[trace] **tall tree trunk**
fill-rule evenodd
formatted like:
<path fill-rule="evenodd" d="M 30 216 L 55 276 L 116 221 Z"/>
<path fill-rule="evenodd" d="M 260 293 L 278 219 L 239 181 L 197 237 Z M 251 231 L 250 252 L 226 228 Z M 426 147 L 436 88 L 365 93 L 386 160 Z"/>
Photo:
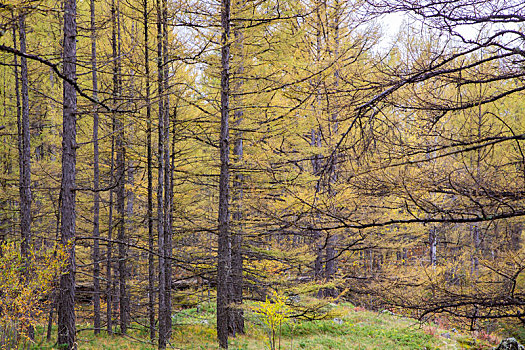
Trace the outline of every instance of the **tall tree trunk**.
<path fill-rule="evenodd" d="M 19 184 L 20 188 L 20 224 L 22 240 L 21 247 L 21 254 L 25 259 L 29 259 L 29 249 L 31 242 L 31 192 L 30 153 L 30 133 L 29 110 L 28 75 L 27 58 L 22 55 L 21 60 L 21 96 L 22 100 L 21 111 L 21 118 L 19 126 L 21 130 L 19 144 L 21 146 L 20 171 L 20 180 Z M 19 20 L 20 51 L 26 54 L 26 38 L 25 15 L 21 14 Z"/>
<path fill-rule="evenodd" d="M 107 240 L 106 263 L 106 311 L 107 323 L 106 325 L 108 334 L 113 334 L 113 292 L 112 285 L 113 287 L 112 264 L 112 254 L 113 246 L 112 242 L 113 236 L 113 190 L 110 190 L 108 207 L 108 229 Z M 110 158 L 110 173 L 111 185 L 113 184 L 114 162 L 114 138 L 115 124 L 112 120 L 111 154 Z"/>
<path fill-rule="evenodd" d="M 22 106 L 20 92 L 20 84 L 18 64 L 18 56 L 14 54 L 14 67 L 13 67 L 15 82 L 16 108 L 17 120 L 17 143 L 19 166 L 19 184 L 20 206 L 21 208 L 22 187 L 23 159 L 23 141 L 22 118 Z M 16 49 L 17 45 L 17 36 L 16 29 L 17 28 L 13 27 L 12 35 L 14 48 Z M 21 227 L 21 237 L 23 242 L 23 236 L 24 234 Z M 21 246 L 21 252 L 23 249 Z"/>
<path fill-rule="evenodd" d="M 19 160 L 19 171 L 21 175 L 23 166 L 22 162 L 23 156 L 23 139 L 21 123 L 22 115 L 22 108 L 20 92 L 20 83 L 18 66 L 18 56 L 14 54 L 13 61 L 13 67 L 15 82 L 16 109 L 17 119 L 17 145 Z M 16 29 L 17 28 L 13 27 L 12 35 L 14 48 L 16 49 L 17 45 L 17 36 Z M 21 184 L 19 180 L 19 187 L 21 187 Z"/>
<path fill-rule="evenodd" d="M 108 238 L 106 274 L 107 286 L 106 284 L 107 310 L 107 328 L 108 334 L 113 334 L 113 312 L 115 296 L 113 272 L 113 243 L 112 245 L 114 223 L 113 222 L 114 198 L 114 191 L 112 188 L 110 191 L 108 221 Z M 112 41 L 113 75 L 112 79 L 113 87 L 113 108 L 117 108 L 117 103 L 116 92 L 118 89 L 118 66 L 117 59 L 116 36 L 116 12 L 114 0 L 113 0 L 111 5 L 112 25 Z M 115 182 L 119 181 L 118 176 L 114 177 L 115 171 L 115 157 L 116 139 L 115 135 L 117 131 L 116 113 L 114 109 L 111 115 L 111 124 L 112 128 L 111 139 L 110 182 L 111 186 L 113 186 Z"/>
<path fill-rule="evenodd" d="M 339 83 L 340 83 L 340 73 L 338 61 L 339 59 L 339 45 L 340 41 L 339 34 L 339 29 L 341 18 L 341 6 L 338 0 L 336 0 L 334 6 L 335 11 L 333 24 L 334 42 L 333 55 L 336 67 L 334 74 L 334 84 L 335 90 L 332 95 L 333 99 L 337 99 Z M 328 233 L 326 244 L 326 249 L 325 278 L 327 281 L 333 279 L 336 273 L 337 268 L 335 259 L 336 255 L 336 247 L 339 236 Z M 334 188 L 337 177 L 337 152 L 334 152 L 330 160 L 330 164 L 327 164 L 328 168 L 328 194 L 331 198 L 337 194 Z M 330 118 L 330 143 L 334 146 L 332 141 L 337 139 L 339 126 L 338 123 L 338 114 L 337 110 L 332 110 Z M 324 296 L 335 298 L 337 295 L 337 290 L 334 288 L 327 288 L 324 292 Z M 337 109 L 339 105 L 336 101 L 330 101 L 331 107 Z M 331 205 L 331 210 L 336 211 L 336 205 Z"/>
<path fill-rule="evenodd" d="M 125 165 L 125 152 L 123 138 L 123 124 L 121 120 L 117 124 L 117 129 L 122 131 L 117 132 L 116 139 L 116 148 L 117 152 L 116 156 L 117 172 L 118 179 L 117 194 L 118 233 L 118 256 L 119 286 L 120 327 L 122 334 L 126 334 L 129 323 L 129 304 L 127 288 L 127 277 L 128 273 L 127 262 L 127 238 L 125 232 Z M 117 120 L 119 120 L 121 116 L 117 116 Z"/>
<path fill-rule="evenodd" d="M 126 181 L 126 151 L 124 143 L 124 123 L 123 119 L 124 115 L 119 113 L 115 119 L 116 122 L 115 127 L 117 131 L 115 135 L 115 148 L 117 152 L 117 157 L 116 161 L 118 182 L 117 187 L 117 205 L 118 225 L 117 229 L 118 241 L 118 260 L 119 282 L 119 298 L 120 320 L 120 332 L 126 335 L 129 323 L 129 298 L 127 289 L 128 269 L 127 265 L 128 259 L 128 252 L 125 221 Z M 117 83 L 115 96 L 119 102 L 122 96 L 122 75 L 120 62 L 121 52 L 120 19 L 120 7 L 117 2 L 116 14 L 117 36 L 116 46 L 117 52 L 115 64 L 117 68 L 117 74 L 116 81 Z"/>
<path fill-rule="evenodd" d="M 99 191 L 99 155 L 98 132 L 99 116 L 97 110 L 98 106 L 93 104 L 93 150 L 94 158 L 93 171 L 94 175 L 93 186 L 94 190 L 93 199 L 93 247 L 92 251 L 93 261 L 93 274 L 94 292 L 93 296 L 94 314 L 94 333 L 99 335 L 101 326 L 100 305 L 100 266 L 99 237 L 100 233 L 99 222 L 100 200 Z M 96 32 L 95 9 L 95 0 L 90 0 L 91 30 L 91 54 L 93 99 L 97 101 L 98 95 L 98 90 L 96 48 Z"/>
<path fill-rule="evenodd" d="M 58 344 L 64 344 L 69 349 L 76 349 L 75 328 L 75 226 L 76 219 L 75 202 L 76 151 L 77 147 L 76 140 L 76 121 L 77 105 L 76 92 L 73 86 L 64 80 L 63 85 L 63 131 L 62 154 L 62 176 L 61 189 L 62 197 L 61 210 L 62 214 L 61 227 L 61 242 L 67 254 L 66 268 L 60 279 L 60 294 L 58 304 Z M 77 36 L 76 13 L 76 0 L 65 0 L 64 7 L 64 16 L 63 69 L 64 76 L 72 81 L 76 81 L 76 40 Z"/>
<path fill-rule="evenodd" d="M 17 102 L 17 117 L 18 139 L 19 165 L 19 182 L 20 214 L 21 255 L 28 266 L 30 257 L 29 251 L 31 243 L 31 184 L 30 161 L 30 133 L 29 110 L 28 79 L 27 57 L 21 57 L 20 73 L 21 92 L 18 80 L 18 69 L 15 65 L 15 71 Z M 19 22 L 20 52 L 26 53 L 26 39 L 25 14 L 22 13 L 19 18 Z M 34 340 L 34 329 L 29 326 L 28 333 L 29 338 Z M 16 46 L 16 33 L 13 37 L 15 48 Z"/>
<path fill-rule="evenodd" d="M 234 305 L 230 313 L 229 326 L 229 332 L 234 337 L 238 334 L 244 334 L 244 314 L 241 306 L 243 299 L 243 253 L 242 249 L 243 237 L 243 226 L 242 222 L 243 218 L 242 212 L 243 188 L 245 180 L 242 173 L 243 163 L 243 133 L 241 128 L 244 112 L 242 105 L 241 91 L 243 83 L 242 76 L 244 73 L 244 36 L 239 27 L 234 30 L 235 43 L 234 47 L 239 59 L 236 71 L 237 80 L 235 84 L 233 93 L 237 94 L 233 99 L 233 103 L 235 108 L 234 115 L 234 126 L 236 129 L 234 137 L 234 146 L 233 151 L 235 171 L 232 187 L 232 206 L 233 210 L 232 215 L 232 238 L 231 267 L 232 281 L 231 300 Z M 236 6 L 237 11 L 243 10 L 244 5 L 244 1 L 237 1 Z"/>
<path fill-rule="evenodd" d="M 163 5 L 161 0 L 156 0 L 157 24 L 157 56 L 158 90 L 158 99 L 159 103 L 158 110 L 158 175 L 157 202 L 158 206 L 157 212 L 158 220 L 158 241 L 159 263 L 159 309 L 158 313 L 159 321 L 159 334 L 158 345 L 159 349 L 166 349 L 168 331 L 166 322 L 167 318 L 166 298 L 165 239 L 165 202 L 164 198 L 165 178 L 165 167 L 164 159 L 165 147 L 164 143 L 165 139 L 164 132 L 165 132 L 164 103 L 164 82 L 163 51 L 164 47 L 163 32 Z"/>
<path fill-rule="evenodd" d="M 170 122 L 169 111 L 170 107 L 169 98 L 169 73 L 168 42 L 169 38 L 168 25 L 168 7 L 167 0 L 162 0 L 162 22 L 163 40 L 162 61 L 164 73 L 163 72 L 164 95 L 163 115 L 164 119 L 163 124 L 164 130 L 163 134 L 164 138 L 163 144 L 164 150 L 163 154 L 164 164 L 164 174 L 165 178 L 164 183 L 164 237 L 164 253 L 165 257 L 164 264 L 166 282 L 165 283 L 165 308 L 166 328 L 167 332 L 166 337 L 169 340 L 171 336 L 172 324 L 171 311 L 172 267 L 172 199 L 173 195 L 172 186 L 172 168 L 170 164 L 170 144 L 169 140 L 170 134 L 169 130 Z"/>
<path fill-rule="evenodd" d="M 113 118 L 115 130 L 116 172 L 116 200 L 117 222 L 118 260 L 119 284 L 118 282 L 119 294 L 119 322 L 121 334 L 126 334 L 129 321 L 129 303 L 127 293 L 127 250 L 125 230 L 125 173 L 124 125 L 122 119 L 123 116 L 114 111 Z M 120 50 L 120 14 L 119 5 L 113 0 L 111 5 L 112 19 L 112 47 L 113 69 L 113 105 L 116 110 L 121 99 L 122 90 L 121 83 Z"/>
<path fill-rule="evenodd" d="M 229 200 L 229 107 L 230 90 L 229 86 L 230 72 L 230 0 L 221 0 L 221 26 L 222 30 L 221 43 L 221 121 L 219 145 L 220 155 L 219 203 L 218 214 L 218 250 L 217 283 L 217 333 L 220 347 L 228 349 L 228 334 L 230 293 L 231 255 Z"/>
<path fill-rule="evenodd" d="M 152 149 L 152 121 L 151 112 L 150 87 L 149 44 L 148 0 L 144 0 L 143 18 L 144 30 L 145 54 L 144 59 L 146 80 L 145 84 L 146 89 L 145 94 L 147 129 L 147 211 L 148 233 L 148 281 L 149 285 L 148 296 L 148 308 L 149 326 L 150 340 L 153 342 L 155 338 L 155 276 L 154 257 L 153 252 L 154 248 L 153 223 L 153 185 L 152 164 L 153 160 Z"/>
<path fill-rule="evenodd" d="M 316 253 L 316 258 L 314 262 L 314 279 L 321 279 L 323 276 L 323 251 L 325 244 L 319 230 L 314 230 L 314 238 Z M 319 66 L 321 63 L 321 56 L 322 30 L 321 8 L 323 5 L 321 1 L 315 1 L 316 25 L 316 41 L 314 62 Z M 315 98 L 312 104 L 312 110 L 315 115 L 315 119 L 319 121 L 322 120 L 322 114 L 321 78 L 318 77 L 313 80 L 313 87 L 315 90 Z M 322 145 L 322 133 L 320 125 L 311 129 L 310 146 L 320 148 Z M 315 154 L 312 158 L 312 171 L 315 176 L 319 176 L 321 172 L 321 154 Z M 316 182 L 314 199 L 314 203 L 313 207 L 315 208 L 317 197 L 321 189 L 321 177 Z M 312 227 L 317 228 L 319 220 L 319 215 L 314 209 L 312 213 Z M 319 291 L 318 295 L 321 296 L 322 291 Z"/>
<path fill-rule="evenodd" d="M 476 279 L 478 278 L 480 243 L 481 243 L 480 236 L 480 226 L 477 222 L 470 226 L 472 242 L 474 250 L 471 259 L 471 274 Z M 481 191 L 481 185 L 483 182 L 482 173 L 483 175 L 482 164 L 483 155 L 481 150 L 477 150 L 476 155 L 473 174 L 474 174 L 475 185 L 474 186 L 475 196 L 479 196 Z M 483 136 L 483 127 L 484 123 L 483 118 L 484 114 L 481 105 L 478 106 L 477 121 L 477 139 L 481 140 Z M 481 100 L 483 94 L 481 86 L 479 88 L 479 94 Z"/>

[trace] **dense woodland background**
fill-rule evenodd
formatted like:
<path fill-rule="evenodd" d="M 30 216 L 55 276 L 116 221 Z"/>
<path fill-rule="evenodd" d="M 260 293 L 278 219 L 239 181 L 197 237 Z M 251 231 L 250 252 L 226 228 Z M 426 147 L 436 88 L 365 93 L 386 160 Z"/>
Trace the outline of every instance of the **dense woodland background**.
<path fill-rule="evenodd" d="M 274 289 L 291 296 L 313 295 L 324 301 L 345 300 L 370 308 L 391 308 L 420 318 L 443 313 L 460 318 L 471 328 L 496 319 L 525 323 L 525 256 L 522 218 L 525 214 L 525 96 L 525 6 L 521 1 L 343 0 L 181 1 L 155 0 L 14 0 L 0 3 L 0 137 L 0 236 L 5 249 L 19 251 L 24 263 L 20 278 L 29 282 L 42 266 L 53 266 L 33 290 L 47 304 L 32 310 L 7 312 L 4 305 L 2 319 L 26 317 L 22 326 L 30 336 L 33 322 L 58 322 L 58 343 L 75 349 L 75 325 L 89 323 L 95 332 L 124 333 L 135 324 L 148 325 L 151 339 L 164 349 L 171 335 L 172 317 L 178 310 L 209 300 L 217 301 L 217 331 L 220 347 L 227 348 L 229 336 L 244 333 L 243 299 L 263 300 Z M 398 33 L 385 33 L 384 14 L 400 12 L 405 20 Z M 315 317 L 315 306 L 298 303 L 295 309 Z M 2 290 L 5 299 L 14 286 Z"/>

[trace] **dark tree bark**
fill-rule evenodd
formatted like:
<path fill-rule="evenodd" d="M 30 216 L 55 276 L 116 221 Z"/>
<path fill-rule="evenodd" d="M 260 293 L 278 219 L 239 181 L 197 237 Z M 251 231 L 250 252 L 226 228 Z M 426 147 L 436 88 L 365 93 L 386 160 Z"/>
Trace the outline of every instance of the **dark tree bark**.
<path fill-rule="evenodd" d="M 237 80 L 234 86 L 234 93 L 238 94 L 233 98 L 234 108 L 234 128 L 235 128 L 233 153 L 235 174 L 232 185 L 232 235 L 231 270 L 232 280 L 231 299 L 233 306 L 230 313 L 229 324 L 229 333 L 234 337 L 238 334 L 244 334 L 244 314 L 241 305 L 243 301 L 243 253 L 242 249 L 243 237 L 243 212 L 242 207 L 243 195 L 243 188 L 245 180 L 242 172 L 243 164 L 243 132 L 241 128 L 244 112 L 242 105 L 242 100 L 240 93 L 242 89 L 243 82 L 242 77 L 244 73 L 244 37 L 240 28 L 235 28 L 234 33 L 235 40 L 234 49 L 239 54 L 239 59 L 236 71 Z M 236 6 L 237 10 L 241 10 L 244 5 L 244 1 L 237 1 Z"/>
<path fill-rule="evenodd" d="M 144 31 L 145 53 L 144 59 L 146 80 L 145 85 L 145 100 L 146 106 L 147 132 L 147 211 L 148 233 L 148 281 L 149 285 L 148 296 L 148 311 L 150 339 L 153 343 L 155 337 L 155 277 L 154 254 L 153 256 L 154 246 L 153 217 L 153 183 L 152 166 L 153 162 L 152 145 L 152 121 L 151 112 L 150 89 L 149 47 L 148 44 L 149 39 L 148 0 L 144 0 L 143 17 Z"/>
<path fill-rule="evenodd" d="M 326 240 L 325 273 L 325 278 L 327 281 L 333 279 L 336 273 L 337 268 L 336 263 L 336 247 L 339 236 L 328 233 L 329 235 Z M 339 44 L 340 40 L 339 35 L 339 28 L 341 20 L 341 5 L 338 0 L 336 0 L 334 4 L 334 9 L 335 11 L 333 24 L 334 42 L 333 50 L 335 59 L 339 60 Z M 337 180 L 337 158 L 338 155 L 336 151 L 332 156 L 328 165 L 328 196 L 335 196 L 336 192 L 333 186 Z M 337 136 L 339 127 L 338 118 L 339 113 L 335 110 L 331 111 L 330 120 L 330 141 L 334 140 Z M 336 62 L 337 67 L 334 73 L 334 82 L 335 94 L 330 95 L 335 99 L 337 98 L 337 92 L 340 82 L 340 72 L 338 63 Z M 324 291 L 324 296 L 333 298 L 337 297 L 337 289 L 333 288 L 326 288 Z M 337 101 L 330 101 L 331 108 L 338 108 L 338 104 Z M 336 210 L 333 206 L 331 210 L 335 211 Z"/>
<path fill-rule="evenodd" d="M 58 304 L 58 344 L 64 344 L 69 349 L 76 349 L 75 308 L 75 224 L 76 220 L 75 201 L 76 151 L 77 147 L 76 140 L 76 118 L 77 108 L 76 89 L 65 80 L 63 86 L 63 131 L 62 154 L 62 173 L 61 192 L 62 196 L 61 209 L 62 216 L 61 225 L 61 243 L 67 253 L 66 270 L 60 277 L 60 294 Z M 63 75 L 71 81 L 76 81 L 76 39 L 77 35 L 76 14 L 76 0 L 65 0 L 64 7 L 64 25 L 63 30 L 64 34 L 63 51 Z"/>
<path fill-rule="evenodd" d="M 99 214 L 100 208 L 99 181 L 99 155 L 98 132 L 99 116 L 97 110 L 98 106 L 93 104 L 93 146 L 94 158 L 93 171 L 94 175 L 93 186 L 94 190 L 93 199 L 93 246 L 92 250 L 93 262 L 93 274 L 94 292 L 93 296 L 94 314 L 94 333 L 99 335 L 101 326 L 100 305 L 100 262 L 99 239 L 100 233 Z M 95 4 L 95 0 L 90 0 L 91 30 L 91 51 L 92 79 L 93 99 L 97 101 L 98 95 L 97 64 L 96 37 Z"/>
<path fill-rule="evenodd" d="M 22 120 L 22 106 L 20 92 L 20 83 L 18 66 L 18 56 L 14 54 L 13 64 L 14 62 L 13 72 L 14 70 L 15 86 L 16 103 L 17 123 L 17 144 L 19 160 L 19 171 L 20 175 L 19 180 L 19 192 L 20 198 L 22 195 L 22 186 L 21 179 L 23 164 L 22 160 L 23 158 L 23 143 Z M 16 50 L 17 44 L 17 36 L 16 29 L 17 28 L 13 27 L 12 35 L 13 39 L 13 45 Z M 23 237 L 22 229 L 21 231 L 21 236 Z"/>
<path fill-rule="evenodd" d="M 113 233 L 113 190 L 110 190 L 108 214 L 108 229 L 107 240 L 106 263 L 106 319 L 106 326 L 108 334 L 113 334 L 113 329 L 113 292 L 112 285 L 113 287 L 112 264 L 112 253 L 113 247 L 112 243 Z M 114 128 L 115 130 L 114 122 L 112 122 L 112 128 L 113 130 L 111 140 L 112 140 L 111 149 L 110 174 L 113 175 L 114 171 Z"/>
<path fill-rule="evenodd" d="M 229 287 L 231 276 L 231 249 L 230 226 L 229 199 L 229 125 L 230 91 L 229 85 L 230 73 L 230 38 L 231 12 L 230 0 L 221 0 L 221 26 L 222 30 L 221 43 L 221 106 L 220 110 L 221 114 L 221 123 L 219 144 L 220 158 L 220 166 L 218 222 L 218 250 L 217 283 L 217 333 L 220 347 L 228 349 L 228 338 L 229 310 L 230 296 Z"/>
<path fill-rule="evenodd" d="M 116 204 L 117 218 L 118 264 L 117 263 L 119 279 L 118 281 L 119 295 L 119 322 L 121 334 L 126 334 L 129 323 L 129 302 L 127 290 L 127 250 L 125 228 L 125 167 L 124 130 L 123 116 L 116 111 L 121 98 L 122 91 L 120 57 L 120 11 L 117 4 L 113 0 L 111 5 L 112 19 L 112 47 L 113 69 L 113 102 L 114 106 L 113 117 L 115 131 L 116 171 Z"/>
<path fill-rule="evenodd" d="M 471 233 L 472 237 L 473 253 L 471 259 L 471 273 L 476 279 L 479 271 L 479 262 L 480 242 L 481 244 L 480 235 L 480 230 L 479 225 L 475 224 L 473 224 L 470 228 Z"/>
<path fill-rule="evenodd" d="M 164 162 L 164 174 L 165 178 L 164 183 L 164 237 L 164 253 L 165 257 L 164 264 L 166 282 L 165 283 L 165 308 L 166 328 L 167 332 L 166 337 L 169 341 L 171 337 L 172 324 L 171 309 L 172 269 L 172 200 L 173 196 L 172 181 L 172 167 L 170 163 L 170 129 L 169 131 L 170 122 L 169 109 L 170 111 L 169 90 L 169 69 L 168 46 L 169 35 L 168 28 L 168 5 L 167 0 L 162 0 L 162 14 L 163 48 L 162 53 L 164 96 L 163 124 L 164 130 L 163 134 L 164 138 L 163 144 L 164 150 L 163 156 Z"/>
<path fill-rule="evenodd" d="M 20 91 L 20 83 L 18 66 L 18 56 L 14 54 L 13 61 L 13 67 L 15 82 L 16 109 L 17 117 L 17 135 L 19 163 L 20 173 L 22 170 L 23 146 L 22 141 L 23 139 L 21 123 L 22 123 L 21 119 L 22 109 Z M 17 45 L 17 36 L 16 29 L 17 28 L 13 27 L 12 35 L 14 48 L 16 49 Z M 19 187 L 21 187 L 20 182 L 19 183 Z"/>
<path fill-rule="evenodd" d="M 58 292 L 55 288 L 52 293 L 50 297 L 51 302 L 48 317 L 46 340 L 49 341 L 51 340 L 53 321 L 54 315 L 54 311 L 57 304 Z M 59 193 L 58 202 L 58 207 L 55 211 L 56 221 L 55 242 L 59 240 L 60 232 L 60 209 L 61 197 Z M 53 200 L 51 193 L 50 195 L 50 199 Z"/>
<path fill-rule="evenodd" d="M 52 332 L 53 320 L 54 316 L 54 312 L 56 301 L 56 296 L 54 291 L 51 296 L 51 300 L 50 307 L 48 315 L 47 329 L 46 334 L 46 341 L 50 341 L 51 340 Z"/>
<path fill-rule="evenodd" d="M 129 323 L 129 302 L 127 290 L 127 250 L 125 226 L 125 200 L 126 194 L 125 189 L 126 171 L 126 167 L 124 143 L 124 124 L 122 120 L 123 116 L 117 112 L 119 102 L 121 101 L 122 90 L 120 58 L 120 9 L 114 0 L 111 3 L 111 18 L 112 26 L 111 41 L 113 65 L 113 120 L 115 140 L 115 149 L 116 157 L 115 162 L 116 184 L 116 197 L 117 223 L 116 221 L 118 248 L 118 261 L 117 265 L 118 273 L 118 300 L 120 333 L 126 335 Z"/>
<path fill-rule="evenodd" d="M 121 331 L 122 334 L 126 334 L 129 323 L 129 299 L 127 289 L 127 277 L 128 273 L 127 262 L 127 238 L 125 232 L 125 152 L 123 138 L 123 124 L 121 120 L 117 124 L 117 129 L 122 131 L 117 132 L 116 139 L 116 160 L 118 181 L 119 181 L 117 188 L 117 203 L 118 225 L 117 229 L 118 241 L 118 256 L 119 286 L 120 325 Z"/>
<path fill-rule="evenodd" d="M 114 206 L 114 190 L 111 188 L 109 200 L 108 236 L 106 275 L 107 283 L 106 287 L 107 317 L 107 328 L 108 334 L 113 334 L 113 315 L 114 303 L 116 299 L 114 294 L 115 292 L 114 284 L 115 284 L 113 273 L 114 269 L 113 265 L 113 244 L 112 244 L 114 224 L 113 216 Z M 114 0 L 111 3 L 112 29 L 112 37 L 111 41 L 112 45 L 113 73 L 112 81 L 113 85 L 113 108 L 117 108 L 118 80 L 118 64 L 116 17 L 116 8 Z M 118 173 L 115 177 L 115 155 L 116 143 L 117 123 L 116 119 L 117 117 L 115 109 L 111 112 L 111 124 L 112 128 L 111 141 L 111 146 L 110 183 L 113 188 L 113 183 L 119 181 Z M 117 216 L 117 225 L 119 219 Z"/>
<path fill-rule="evenodd" d="M 21 119 L 19 125 L 19 137 L 22 137 L 19 141 L 20 153 L 20 179 L 19 183 L 20 201 L 20 220 L 21 236 L 22 240 L 21 245 L 21 254 L 26 260 L 29 256 L 29 249 L 31 242 L 31 184 L 30 161 L 30 133 L 29 110 L 28 75 L 27 58 L 22 55 L 20 60 L 21 90 Z M 21 14 L 19 20 L 20 52 L 26 54 L 26 38 L 25 15 Z"/>
<path fill-rule="evenodd" d="M 29 251 L 31 243 L 31 184 L 30 161 L 30 134 L 29 111 L 28 78 L 28 74 L 27 57 L 21 56 L 20 73 L 20 84 L 18 76 L 17 60 L 15 55 L 15 70 L 17 109 L 18 147 L 19 157 L 19 183 L 21 250 L 21 255 L 28 266 L 30 257 Z M 20 41 L 20 52 L 26 54 L 26 38 L 25 15 L 21 13 L 18 25 Z M 29 327 L 28 332 L 29 339 L 34 339 L 34 331 L 33 327 Z M 13 42 L 16 49 L 16 34 L 13 30 Z"/>
<path fill-rule="evenodd" d="M 167 223 L 165 213 L 165 204 L 166 202 L 164 198 L 166 185 L 165 181 L 166 177 L 165 158 L 166 149 L 165 140 L 165 88 L 166 86 L 164 82 L 165 78 L 164 61 L 164 47 L 163 4 L 162 0 L 157 0 L 156 4 L 157 20 L 157 56 L 158 90 L 158 124 L 158 177 L 157 200 L 158 207 L 157 211 L 158 221 L 158 242 L 159 264 L 159 309 L 158 313 L 159 321 L 159 332 L 158 345 L 159 349 L 165 349 L 167 344 L 169 331 L 167 321 L 168 313 L 166 295 L 167 289 L 166 282 L 167 278 L 166 273 L 166 235 L 165 235 Z"/>
<path fill-rule="evenodd" d="M 313 236 L 316 253 L 316 258 L 314 262 L 314 280 L 322 279 L 323 275 L 323 253 L 324 243 L 319 230 L 314 230 Z M 316 41 L 314 62 L 320 65 L 321 59 L 322 26 L 321 13 L 323 6 L 322 1 L 315 1 L 315 10 L 317 22 L 316 25 Z M 312 81 L 312 85 L 315 90 L 315 97 L 312 103 L 312 110 L 317 114 L 315 117 L 317 121 L 322 119 L 320 115 L 322 108 L 321 84 L 320 77 L 317 77 Z M 310 144 L 313 147 L 322 147 L 322 137 L 321 126 L 311 129 Z M 321 173 L 322 167 L 322 159 L 320 154 L 315 154 L 312 158 L 312 172 L 316 177 Z M 312 227 L 317 228 L 319 220 L 319 214 L 314 211 L 311 213 Z M 316 201 L 321 188 L 321 180 L 319 179 L 316 183 L 314 201 Z M 321 296 L 322 291 L 319 291 L 318 296 Z"/>
<path fill-rule="evenodd" d="M 432 226 L 429 230 L 429 262 L 431 267 L 434 268 L 436 267 L 437 257 L 437 228 L 436 226 Z"/>

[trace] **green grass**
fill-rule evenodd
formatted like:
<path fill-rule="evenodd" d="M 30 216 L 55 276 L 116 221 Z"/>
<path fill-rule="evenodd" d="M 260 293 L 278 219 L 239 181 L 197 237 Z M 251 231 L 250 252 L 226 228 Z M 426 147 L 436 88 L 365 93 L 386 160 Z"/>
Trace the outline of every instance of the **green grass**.
<path fill-rule="evenodd" d="M 480 343 L 474 347 L 463 343 L 460 335 L 453 335 L 453 340 L 439 336 L 446 331 L 429 326 L 423 328 L 417 321 L 389 314 L 357 310 L 349 305 L 338 305 L 334 310 L 342 322 L 340 324 L 331 319 L 311 321 L 299 320 L 290 320 L 281 327 L 281 350 L 317 349 L 336 349 L 340 350 L 353 349 L 407 350 L 434 349 L 490 349 L 489 345 Z M 214 311 L 212 306 L 204 306 L 199 309 L 195 308 L 181 311 L 174 315 L 173 320 L 174 324 L 171 342 L 172 347 L 176 349 L 217 349 Z M 130 331 L 130 337 L 110 336 L 104 333 L 95 337 L 92 331 L 81 331 L 78 337 L 79 349 L 130 349 L 141 350 L 156 349 L 155 345 L 147 343 L 147 329 L 137 326 Z M 246 334 L 230 340 L 230 349 L 249 350 L 261 350 L 267 348 L 266 343 L 267 333 L 255 315 L 246 310 Z M 52 343 L 44 342 L 36 345 L 33 349 L 55 349 Z"/>

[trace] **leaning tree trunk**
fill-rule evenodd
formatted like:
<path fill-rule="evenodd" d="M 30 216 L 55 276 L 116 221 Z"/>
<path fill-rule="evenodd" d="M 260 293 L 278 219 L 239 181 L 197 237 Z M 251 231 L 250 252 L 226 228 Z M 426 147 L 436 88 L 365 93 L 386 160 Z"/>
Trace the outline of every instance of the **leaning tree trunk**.
<path fill-rule="evenodd" d="M 63 131 L 62 154 L 62 174 L 61 191 L 62 195 L 61 210 L 62 214 L 61 227 L 61 243 L 67 254 L 66 268 L 60 279 L 60 292 L 58 304 L 58 344 L 62 344 L 69 349 L 76 349 L 75 332 L 75 312 L 74 308 L 75 298 L 75 223 L 76 219 L 75 202 L 76 148 L 76 123 L 77 103 L 75 87 L 68 82 L 76 82 L 76 42 L 77 36 L 76 13 L 76 0 L 65 0 L 64 7 L 64 25 L 63 30 L 64 34 L 63 49 L 63 74 L 68 80 L 63 82 Z"/>
<path fill-rule="evenodd" d="M 230 0 L 222 0 L 221 5 L 221 25 L 222 29 L 221 46 L 221 118 L 220 137 L 219 141 L 220 159 L 219 198 L 218 219 L 218 250 L 217 283 L 217 333 L 220 347 L 227 349 L 228 343 L 229 305 L 230 301 L 229 292 L 229 284 L 231 269 L 231 250 L 230 227 L 229 204 L 229 105 L 230 89 L 229 90 L 230 66 Z"/>

